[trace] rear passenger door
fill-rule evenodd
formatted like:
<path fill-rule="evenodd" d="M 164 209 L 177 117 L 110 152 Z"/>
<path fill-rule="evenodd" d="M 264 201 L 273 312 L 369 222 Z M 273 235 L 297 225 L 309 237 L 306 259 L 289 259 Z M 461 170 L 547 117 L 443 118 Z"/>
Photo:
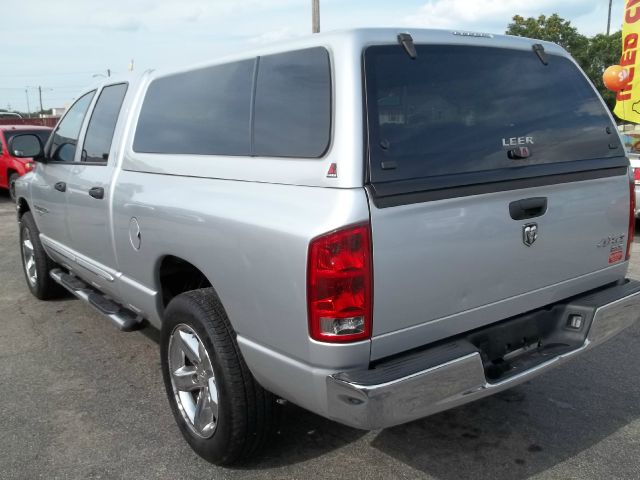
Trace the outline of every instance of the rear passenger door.
<path fill-rule="evenodd" d="M 116 266 L 115 255 L 111 241 L 110 226 L 110 195 L 111 185 L 116 165 L 116 156 L 113 139 L 118 119 L 127 89 L 127 83 L 121 83 L 106 86 L 101 90 L 81 141 L 82 148 L 79 157 L 67 182 L 67 200 L 70 246 L 77 254 L 76 263 L 80 273 L 86 279 L 103 288 L 113 282 Z"/>

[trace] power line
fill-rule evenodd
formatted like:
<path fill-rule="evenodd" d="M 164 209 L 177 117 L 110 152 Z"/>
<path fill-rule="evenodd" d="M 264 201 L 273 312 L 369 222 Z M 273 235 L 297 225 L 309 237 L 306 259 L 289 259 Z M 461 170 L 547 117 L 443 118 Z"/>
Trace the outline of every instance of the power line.
<path fill-rule="evenodd" d="M 86 85 L 81 85 L 83 86 L 70 86 L 50 87 L 46 87 L 49 90 L 78 90 L 82 89 L 86 87 Z M 0 87 L 0 90 L 22 90 L 26 87 Z M 36 86 L 34 87 L 27 87 L 30 88 L 37 89 L 38 87 Z"/>
<path fill-rule="evenodd" d="M 72 75 L 76 76 L 85 75 L 91 75 L 97 72 L 107 71 L 105 69 L 97 68 L 95 70 L 78 72 L 71 72 L 49 73 L 44 74 L 40 73 L 27 73 L 21 74 L 17 73 L 7 74 L 0 74 L 0 78 L 10 77 L 13 78 L 24 78 L 28 77 L 35 78 L 41 78 L 55 76 L 65 76 Z M 109 68 L 109 70 L 111 74 L 119 73 Z M 128 71 L 131 71 L 131 61 L 128 68 Z"/>
<path fill-rule="evenodd" d="M 89 75 L 96 72 L 94 71 L 74 72 L 62 72 L 58 73 L 36 74 L 27 73 L 23 74 L 19 74 L 15 73 L 11 74 L 0 74 L 0 78 L 7 77 L 46 77 L 55 76 L 78 75 L 82 75 L 84 74 Z"/>
<path fill-rule="evenodd" d="M 32 99 L 29 91 L 37 91 L 36 104 L 39 103 L 40 107 L 40 111 L 43 111 L 45 102 L 49 105 L 55 104 L 68 103 L 74 99 L 83 87 L 74 87 L 70 86 L 62 87 L 45 87 L 41 85 L 35 86 L 27 85 L 23 87 L 0 87 L 0 92 L 6 92 L 5 94 L 0 93 L 0 97 L 3 101 L 11 99 L 16 102 L 20 94 L 24 94 L 24 99 L 26 102 L 26 112 L 31 115 L 31 103 Z M 47 92 L 46 99 L 44 95 L 44 92 Z"/>

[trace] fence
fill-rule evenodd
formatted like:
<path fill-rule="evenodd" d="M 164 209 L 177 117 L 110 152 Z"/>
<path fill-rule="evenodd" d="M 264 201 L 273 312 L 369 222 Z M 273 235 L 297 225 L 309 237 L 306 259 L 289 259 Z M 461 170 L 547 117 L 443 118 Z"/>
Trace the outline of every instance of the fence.
<path fill-rule="evenodd" d="M 59 119 L 57 116 L 53 118 L 0 118 L 0 125 L 35 125 L 40 126 L 55 127 Z"/>

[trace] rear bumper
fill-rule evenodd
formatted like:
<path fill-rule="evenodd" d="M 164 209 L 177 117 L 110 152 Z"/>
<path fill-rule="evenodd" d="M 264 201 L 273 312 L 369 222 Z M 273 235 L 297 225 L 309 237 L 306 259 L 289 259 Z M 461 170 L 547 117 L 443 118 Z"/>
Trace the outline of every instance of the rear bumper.
<path fill-rule="evenodd" d="M 378 364 L 372 369 L 339 373 L 327 376 L 328 417 L 356 428 L 371 429 L 384 428 L 422 418 L 478 399 L 520 384 L 609 339 L 633 324 L 640 316 L 640 281 L 627 281 L 623 284 L 609 287 L 590 294 L 575 298 L 551 310 L 547 309 L 533 315 L 545 315 L 544 322 L 551 320 L 554 326 L 548 336 L 552 340 L 566 339 L 568 347 L 554 353 L 555 344 L 546 352 L 536 351 L 536 362 L 523 362 L 502 380 L 488 380 L 486 357 L 483 362 L 483 352 L 465 338 L 459 338 L 436 347 Z M 581 330 L 568 332 L 567 319 L 576 314 L 582 315 L 583 323 Z"/>

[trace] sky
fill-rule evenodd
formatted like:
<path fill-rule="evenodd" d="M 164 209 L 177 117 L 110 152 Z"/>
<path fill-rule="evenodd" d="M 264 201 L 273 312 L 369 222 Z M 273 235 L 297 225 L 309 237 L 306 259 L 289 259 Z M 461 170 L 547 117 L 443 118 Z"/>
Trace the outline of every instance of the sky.
<path fill-rule="evenodd" d="M 0 108 L 27 111 L 27 98 L 31 112 L 39 109 L 38 86 L 42 87 L 43 108 L 66 106 L 86 85 L 95 81 L 94 75 L 106 75 L 107 68 L 116 73 L 126 72 L 133 58 L 134 73 L 151 68 L 172 68 L 201 62 L 257 45 L 309 34 L 311 29 L 311 0 L 26 0 L 16 1 L 2 0 L 0 27 Z M 363 27 L 431 28 L 460 29 L 503 34 L 513 15 L 531 16 L 558 13 L 573 24 L 582 34 L 591 35 L 606 32 L 608 0 L 321 0 L 321 31 Z M 621 27 L 624 0 L 613 0 L 612 32 Z"/>

